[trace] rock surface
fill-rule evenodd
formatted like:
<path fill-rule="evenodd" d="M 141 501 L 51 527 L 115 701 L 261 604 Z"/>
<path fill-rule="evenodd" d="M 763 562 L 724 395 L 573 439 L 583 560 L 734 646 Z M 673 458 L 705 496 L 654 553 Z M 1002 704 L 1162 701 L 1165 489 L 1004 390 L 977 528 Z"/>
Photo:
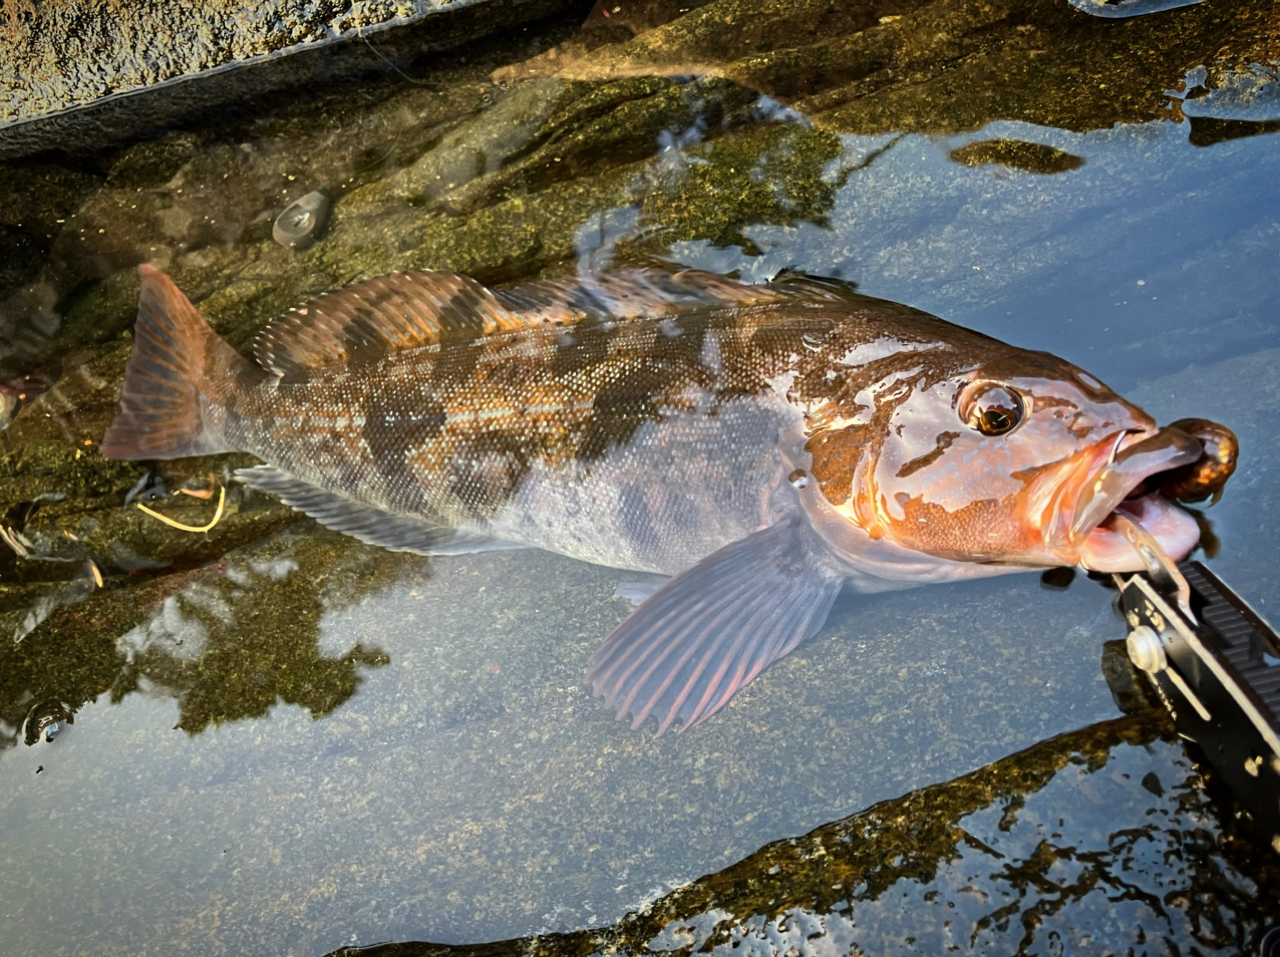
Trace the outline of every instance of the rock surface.
<path fill-rule="evenodd" d="M 573 0 L 333 0 L 263 0 L 251 4 L 214 0 L 185 4 L 155 0 L 100 3 L 91 0 L 17 1 L 0 10 L 0 158 L 45 150 L 86 150 L 104 143 L 126 141 L 161 122 L 250 93 L 260 95 L 281 88 L 387 66 L 409 54 L 452 47 L 503 28 L 548 16 L 568 7 Z M 179 83 L 184 87 L 157 98 L 137 96 Z"/>

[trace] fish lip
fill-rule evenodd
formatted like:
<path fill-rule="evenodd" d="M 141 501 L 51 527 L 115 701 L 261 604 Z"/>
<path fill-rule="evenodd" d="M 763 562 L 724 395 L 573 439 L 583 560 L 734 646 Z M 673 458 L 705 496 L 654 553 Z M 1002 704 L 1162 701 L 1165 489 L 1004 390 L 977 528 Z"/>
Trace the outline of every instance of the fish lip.
<path fill-rule="evenodd" d="M 1120 513 L 1138 524 L 1153 537 L 1169 558 L 1176 562 L 1184 559 L 1198 545 L 1201 535 L 1200 526 L 1190 513 L 1154 491 L 1134 499 L 1126 499 L 1083 539 L 1077 550 L 1079 564 L 1089 570 L 1107 573 L 1125 573 L 1143 570 L 1145 563 L 1127 536 L 1113 526 L 1112 519 Z"/>
<path fill-rule="evenodd" d="M 1069 535 L 1071 542 L 1084 553 L 1097 552 L 1103 538 L 1117 534 L 1103 527 L 1110 516 L 1121 507 L 1137 516 L 1140 522 L 1161 526 L 1174 549 L 1185 552 L 1195 545 L 1184 548 L 1187 529 L 1169 514 L 1177 508 L 1154 492 L 1132 499 L 1128 497 L 1151 475 L 1197 461 L 1204 451 L 1200 440 L 1178 429 L 1166 427 L 1158 430 L 1127 430 L 1119 433 L 1109 445 L 1102 445 L 1096 458 L 1102 460 L 1087 472 L 1075 509 Z"/>

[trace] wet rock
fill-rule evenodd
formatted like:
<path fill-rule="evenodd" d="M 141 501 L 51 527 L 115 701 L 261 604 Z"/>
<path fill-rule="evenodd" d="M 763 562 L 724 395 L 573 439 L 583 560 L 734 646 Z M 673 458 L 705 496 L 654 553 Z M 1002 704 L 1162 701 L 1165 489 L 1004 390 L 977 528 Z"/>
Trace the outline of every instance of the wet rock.
<path fill-rule="evenodd" d="M 1127 21 L 1122 32 L 1102 18 L 1084 16 L 1053 0 L 966 0 L 962 3 L 872 3 L 835 11 L 821 0 L 787 3 L 716 0 L 628 41 L 589 51 L 569 46 L 513 68 L 513 75 L 532 72 L 584 79 L 643 73 L 718 75 L 780 99 L 828 130 L 868 134 L 907 131 L 936 134 L 973 130 L 1000 118 L 1081 131 L 1167 116 L 1170 108 L 1166 94 L 1188 70 L 1210 63 L 1211 85 L 1249 64 L 1274 62 L 1280 55 L 1274 8 L 1237 9 L 1226 2 L 1205 2 Z"/>
<path fill-rule="evenodd" d="M 554 15 L 569 5 L 568 0 L 515 0 L 496 4 L 482 0 L 435 0 L 298 3 L 287 0 L 267 0 L 249 8 L 222 0 L 207 0 L 181 9 L 154 2 L 134 4 L 10 4 L 0 11 L 0 52 L 9 67 L 0 83 L 0 156 L 9 157 L 50 150 L 84 150 L 127 141 L 164 122 L 201 110 L 317 80 L 394 69 L 417 53 L 455 46 L 500 29 Z M 237 65 L 253 69 L 226 70 Z"/>
<path fill-rule="evenodd" d="M 163 569 L 148 569 L 123 588 L 118 581 L 68 598 L 62 585 L 0 585 L 0 719 L 22 729 L 27 744 L 56 737 L 82 705 L 103 693 L 122 696 L 144 683 L 180 701 L 180 728 L 194 735 L 212 724 L 262 716 L 280 700 L 302 706 L 317 717 L 331 712 L 356 691 L 362 670 L 387 664 L 372 638 L 367 647 L 343 648 L 337 654 L 321 647 L 320 621 L 411 570 L 424 580 L 428 574 L 426 560 L 408 555 L 391 556 L 338 535 L 314 533 L 306 521 L 297 529 L 277 535 L 257 536 L 254 545 L 224 550 L 216 560 Z M 24 706 L 38 689 L 55 689 L 59 697 Z M 34 609 L 43 617 L 26 629 Z"/>

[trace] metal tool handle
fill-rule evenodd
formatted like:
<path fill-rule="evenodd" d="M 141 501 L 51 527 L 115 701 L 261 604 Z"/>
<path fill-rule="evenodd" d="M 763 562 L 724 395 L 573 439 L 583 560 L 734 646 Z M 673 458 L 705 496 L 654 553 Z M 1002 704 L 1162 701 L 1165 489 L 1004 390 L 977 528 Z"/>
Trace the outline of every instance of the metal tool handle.
<path fill-rule="evenodd" d="M 1135 575 L 1122 582 L 1121 603 L 1130 628 L 1127 650 L 1134 665 L 1145 672 L 1174 719 L 1178 732 L 1198 745 L 1243 805 L 1249 808 L 1262 832 L 1270 836 L 1272 846 L 1280 854 L 1280 640 L 1273 629 L 1246 603 L 1202 564 L 1192 561 L 1177 566 L 1190 591 L 1189 614 L 1180 609 L 1176 594 L 1165 594 L 1148 575 Z"/>

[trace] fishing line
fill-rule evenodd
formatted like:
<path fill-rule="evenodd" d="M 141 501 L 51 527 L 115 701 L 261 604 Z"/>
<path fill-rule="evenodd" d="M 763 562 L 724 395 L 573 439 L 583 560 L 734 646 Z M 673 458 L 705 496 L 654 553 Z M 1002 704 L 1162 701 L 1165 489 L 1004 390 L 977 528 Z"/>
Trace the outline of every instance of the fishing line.
<path fill-rule="evenodd" d="M 409 76 L 385 55 L 371 44 L 368 38 L 363 33 L 362 28 L 358 28 L 357 34 L 367 47 L 392 70 L 407 81 L 413 84 L 423 86 L 428 86 L 432 85 L 424 81 L 415 79 Z"/>
<path fill-rule="evenodd" d="M 203 533 L 212 530 L 222 518 L 225 501 L 225 486 L 220 486 L 218 504 L 213 518 L 205 526 L 190 526 L 168 517 L 156 511 L 141 503 L 137 503 L 136 507 L 145 513 L 178 530 L 195 533 Z"/>

